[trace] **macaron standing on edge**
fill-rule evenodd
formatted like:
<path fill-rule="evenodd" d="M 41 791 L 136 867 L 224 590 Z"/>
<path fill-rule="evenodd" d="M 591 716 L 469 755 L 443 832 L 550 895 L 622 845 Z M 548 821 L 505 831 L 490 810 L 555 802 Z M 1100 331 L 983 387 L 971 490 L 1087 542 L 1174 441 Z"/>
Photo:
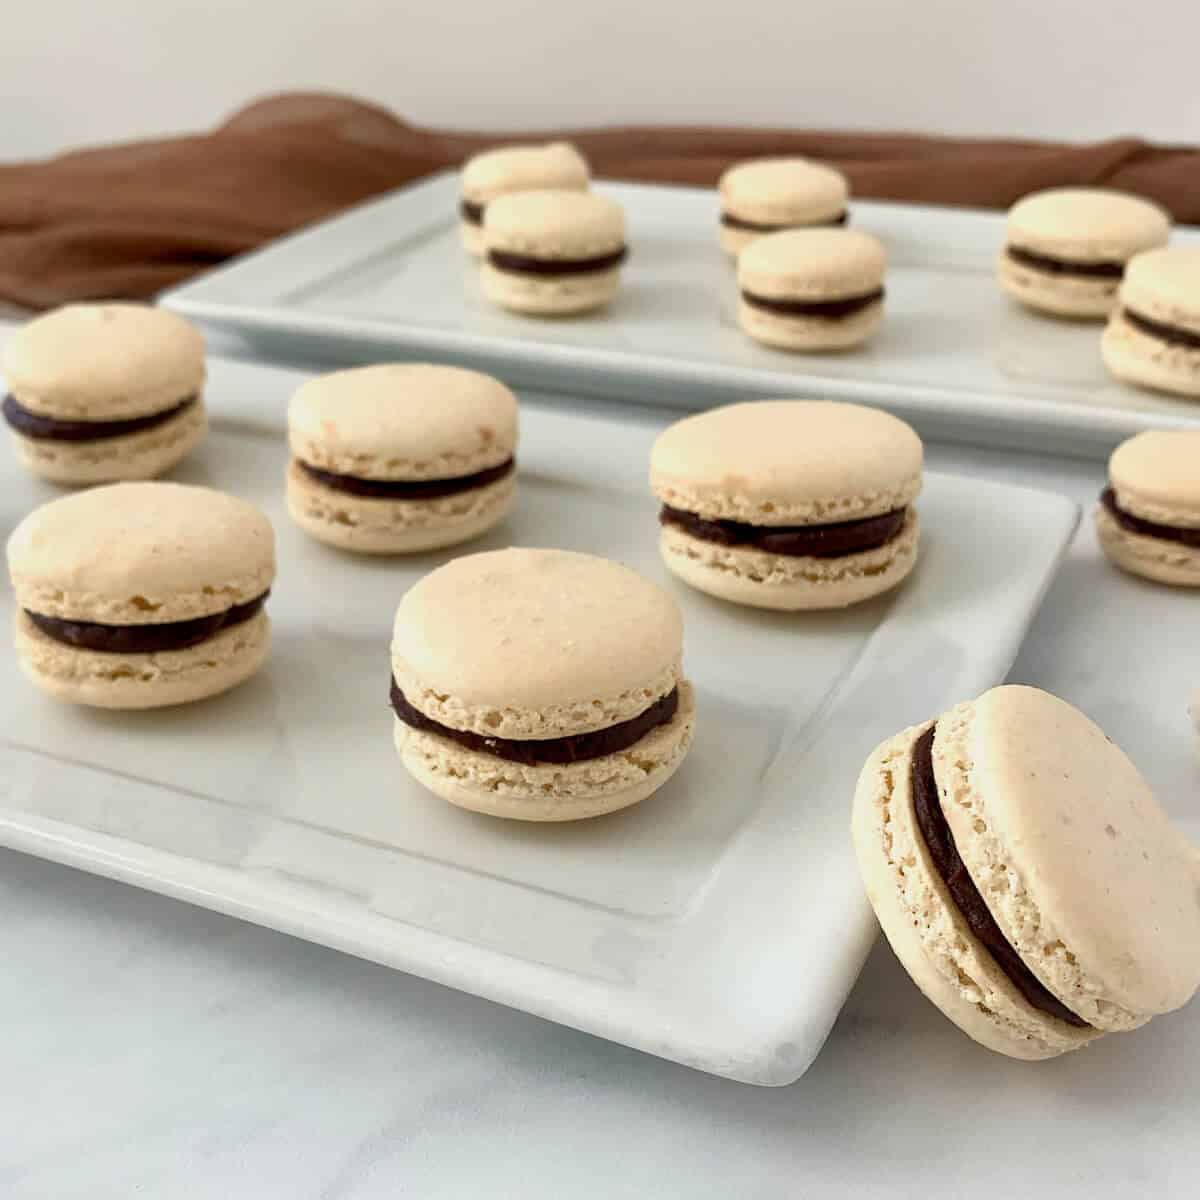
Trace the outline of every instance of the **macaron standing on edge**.
<path fill-rule="evenodd" d="M 607 196 L 576 191 L 546 190 L 509 194 L 488 205 L 484 221 L 485 258 L 481 272 L 483 294 L 500 307 L 527 314 L 545 316 L 567 315 L 595 309 L 608 304 L 618 292 L 621 265 L 627 256 L 624 215 L 620 205 Z"/>
<path fill-rule="evenodd" d="M 758 159 L 736 164 L 723 173 L 718 184 L 720 203 L 720 245 L 729 255 L 735 256 L 755 239 L 766 234 L 793 228 L 816 226 L 844 225 L 848 218 L 847 206 L 849 190 L 845 176 L 834 168 L 799 157 L 779 157 Z"/>
<path fill-rule="evenodd" d="M 342 549 L 372 554 L 412 553 L 456 544 L 478 536 L 495 525 L 509 512 L 516 495 L 517 400 L 510 390 L 493 377 L 464 368 L 426 364 L 381 364 L 338 371 L 309 380 L 292 396 L 288 417 L 291 460 L 287 469 L 287 505 L 294 522 L 315 538 Z"/>
<path fill-rule="evenodd" d="M 804 229 L 766 235 L 752 242 L 738 257 L 737 278 L 740 291 L 739 324 L 754 340 L 779 349 L 808 352 L 846 350 L 863 343 L 877 331 L 883 319 L 885 248 L 875 237 L 861 231 L 838 229 Z"/>
<path fill-rule="evenodd" d="M 1200 431 L 1145 431 L 1120 444 L 1109 460 L 1109 484 L 1103 492 L 1095 516 L 1098 540 L 1109 560 L 1126 571 L 1161 583 L 1200 587 Z"/>
<path fill-rule="evenodd" d="M 471 157 L 463 166 L 461 176 L 460 233 L 465 250 L 479 258 L 483 253 L 483 219 L 486 206 L 501 195 L 533 189 L 560 189 L 586 191 L 590 180 L 588 163 L 571 143 L 556 142 L 547 144 L 496 147 Z"/>
<path fill-rule="evenodd" d="M 1101 354 L 1110 373 L 1127 382 L 1191 398 L 1200 398 L 1200 246 L 1158 248 L 1136 256 L 1129 264 L 1119 293 L 1120 305 L 1112 313 L 1101 340 Z"/>
<path fill-rule="evenodd" d="M 713 596 L 755 607 L 790 611 L 845 607 L 894 588 L 911 573 L 918 556 L 919 522 L 913 505 L 922 485 L 923 447 L 916 433 L 897 417 L 863 406 L 825 401 L 777 400 L 736 404 L 686 418 L 663 431 L 651 451 L 650 486 L 662 504 L 660 550 L 667 568 L 690 585 Z"/>
<path fill-rule="evenodd" d="M 17 603 L 15 638 L 19 664 L 34 684 L 60 700 L 102 708 L 141 709 L 184 703 L 221 693 L 252 676 L 267 659 L 271 627 L 263 607 L 275 576 L 274 535 L 269 520 L 248 502 L 212 489 L 164 482 L 125 482 L 79 492 L 41 506 L 26 517 L 9 537 L 6 556 Z"/>
<path fill-rule="evenodd" d="M 1064 317 L 1103 318 L 1112 310 L 1127 262 L 1137 253 L 1166 244 L 1170 230 L 1170 217 L 1161 207 L 1136 195 L 1110 189 L 1090 188 L 1054 188 L 1027 195 L 1008 211 L 1006 242 L 998 263 L 999 280 L 1004 290 L 1030 308 Z"/>
<path fill-rule="evenodd" d="M 1106 1033 L 1129 1030 L 1187 1003 L 1200 985 L 1200 854 L 1170 823 L 1132 762 L 1088 718 L 1063 701 L 1036 688 L 1001 686 L 884 742 L 869 757 L 858 780 L 851 828 L 862 877 L 883 931 L 914 982 L 963 1031 L 989 1049 L 1020 1059 L 1044 1059 L 1078 1048 Z"/>
<path fill-rule="evenodd" d="M 2 407 L 19 457 L 31 471 L 57 483 L 88 484 L 155 477 L 177 463 L 203 439 L 207 426 L 202 390 L 206 375 L 203 337 L 193 325 L 176 314 L 141 303 L 80 303 L 65 306 L 32 320 L 14 335 L 4 350 L 3 371 L 9 390 Z"/>
<path fill-rule="evenodd" d="M 396 614 L 391 652 L 395 745 L 406 768 L 424 787 L 455 805 L 494 816 L 533 821 L 567 821 L 600 815 L 637 803 L 661 788 L 681 764 L 691 744 L 695 707 L 692 687 L 682 674 L 682 617 L 670 594 L 628 568 L 602 558 L 560 550 L 510 549 L 460 557 L 424 577 L 404 595 Z"/>

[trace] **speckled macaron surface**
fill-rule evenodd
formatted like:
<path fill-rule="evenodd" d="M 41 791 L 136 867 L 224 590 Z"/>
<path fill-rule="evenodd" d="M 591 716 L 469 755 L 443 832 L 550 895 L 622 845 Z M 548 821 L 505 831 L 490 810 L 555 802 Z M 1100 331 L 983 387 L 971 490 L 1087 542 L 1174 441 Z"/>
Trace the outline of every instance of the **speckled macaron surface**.
<path fill-rule="evenodd" d="M 517 398 L 495 378 L 469 369 L 430 364 L 381 364 L 338 371 L 309 380 L 292 396 L 288 417 L 291 458 L 287 474 L 288 510 L 297 524 L 319 540 L 346 550 L 380 554 L 416 552 L 456 544 L 485 532 L 505 517 L 516 497 Z"/>
<path fill-rule="evenodd" d="M 791 228 L 844 224 L 847 218 L 848 185 L 845 176 L 834 168 L 799 157 L 781 157 L 754 160 L 734 165 L 724 172 L 718 184 L 721 212 L 720 242 L 726 252 L 735 255 L 759 236 Z"/>
<path fill-rule="evenodd" d="M 574 146 L 564 141 L 538 145 L 502 146 L 485 151 L 470 158 L 463 166 L 461 177 L 461 233 L 464 245 L 472 254 L 480 255 L 483 251 L 482 226 L 485 207 L 501 195 L 528 190 L 557 189 L 587 191 L 590 175 L 587 162 Z"/>
<path fill-rule="evenodd" d="M 618 290 L 620 266 L 626 256 L 624 213 L 620 205 L 605 195 L 558 189 L 522 192 L 503 196 L 488 206 L 484 220 L 485 258 L 480 275 L 484 294 L 500 307 L 534 315 L 566 315 L 600 307 L 610 302 Z"/>
<path fill-rule="evenodd" d="M 1120 290 L 1118 307 L 1113 311 L 1101 341 L 1102 358 L 1110 371 L 1117 377 L 1134 384 L 1191 398 L 1200 398 L 1200 247 L 1166 247 L 1137 255 L 1128 264 Z"/>
<path fill-rule="evenodd" d="M 1125 264 L 1137 253 L 1165 244 L 1170 232 L 1170 216 L 1156 204 L 1135 195 L 1110 189 L 1088 188 L 1056 188 L 1033 193 L 1015 204 L 1008 214 L 1006 244 L 998 264 L 999 279 L 1005 290 L 1029 307 L 1060 316 L 1084 318 L 1106 317 L 1115 303 Z"/>
<path fill-rule="evenodd" d="M 740 292 L 739 321 L 744 331 L 755 340 L 782 350 L 809 351 L 846 350 L 867 340 L 882 324 L 886 251 L 878 239 L 862 231 L 842 229 L 804 229 L 766 235 L 755 240 L 738 256 L 737 279 Z"/>
<path fill-rule="evenodd" d="M 13 532 L 7 546 L 8 567 L 17 602 L 16 645 L 21 667 L 35 684 L 59 699 L 104 708 L 151 708 L 194 700 L 220 693 L 251 676 L 265 660 L 269 647 L 269 625 L 263 606 L 275 576 L 274 535 L 268 519 L 248 502 L 211 489 L 163 482 L 133 482 L 100 487 L 55 500 L 33 511 Z"/>
<path fill-rule="evenodd" d="M 922 483 L 923 451 L 921 441 L 907 424 L 881 411 L 857 405 L 826 401 L 774 400 L 732 405 L 689 417 L 669 427 L 657 440 L 651 454 L 650 484 L 662 504 L 660 548 L 666 566 L 687 583 L 714 596 L 751 606 L 784 610 L 838 608 L 870 598 L 899 584 L 913 570 L 918 554 L 919 526 L 913 505 Z"/>
<path fill-rule="evenodd" d="M 1104 551 L 1114 563 L 1128 571 L 1159 582 L 1187 586 L 1200 586 L 1200 441 L 1200 431 L 1146 431 L 1119 445 L 1109 461 L 1109 481 L 1096 512 L 1097 535 Z"/>
<path fill-rule="evenodd" d="M 391 655 L 395 743 L 406 768 L 429 790 L 454 804 L 492 815 L 534 821 L 570 820 L 600 815 L 641 801 L 662 786 L 681 764 L 691 741 L 694 713 L 693 691 L 682 673 L 682 619 L 671 595 L 628 568 L 602 558 L 559 550 L 512 549 L 461 557 L 426 576 L 405 595 L 396 612 Z"/>
<path fill-rule="evenodd" d="M 198 330 L 181 316 L 146 305 L 129 303 L 71 304 L 30 321 L 6 344 L 2 368 L 8 390 L 3 409 L 19 457 L 32 471 L 56 482 L 78 484 L 150 478 L 172 467 L 202 439 L 207 429 L 202 394 L 205 378 L 204 342 Z"/>
<path fill-rule="evenodd" d="M 1042 1059 L 1072 1050 L 1106 1033 L 1129 1030 L 1187 1003 L 1200 985 L 1200 855 L 1171 824 L 1133 763 L 1088 718 L 1065 702 L 1038 689 L 1005 685 L 881 744 L 863 766 L 854 801 L 853 837 L 866 890 L 890 943 L 914 981 L 946 1015 L 981 1045 L 1019 1059 Z"/>

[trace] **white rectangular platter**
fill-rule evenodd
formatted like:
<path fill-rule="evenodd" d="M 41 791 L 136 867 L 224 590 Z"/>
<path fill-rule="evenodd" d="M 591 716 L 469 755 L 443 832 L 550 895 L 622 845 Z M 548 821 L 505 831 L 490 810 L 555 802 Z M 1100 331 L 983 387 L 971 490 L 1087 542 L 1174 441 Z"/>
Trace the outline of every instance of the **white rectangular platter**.
<path fill-rule="evenodd" d="M 852 202 L 853 226 L 876 233 L 889 248 L 885 329 L 867 348 L 838 355 L 796 355 L 761 347 L 743 336 L 736 322 L 737 293 L 731 266 L 716 246 L 717 199 L 709 189 L 602 183 L 627 211 L 631 252 L 618 301 L 604 313 L 549 321 L 497 311 L 481 296 L 474 266 L 457 242 L 457 177 L 445 173 L 374 201 L 235 261 L 164 296 L 164 305 L 250 339 L 254 350 L 284 360 L 354 362 L 397 357 L 431 357 L 489 369 L 517 385 L 696 409 L 749 396 L 792 395 L 855 399 L 892 409 L 931 437 L 1101 457 L 1124 437 L 1147 427 L 1200 427 L 1200 404 L 1138 390 L 1109 378 L 1099 356 L 1100 324 L 1034 317 L 1002 294 L 994 278 L 995 258 L 1004 238 L 1001 213 L 861 201 Z M 1175 240 L 1200 244 L 1197 230 L 1178 229 Z"/>
<path fill-rule="evenodd" d="M 390 622 L 399 596 L 447 553 L 391 561 L 357 559 L 315 544 L 288 523 L 282 501 L 284 402 L 299 373 L 216 361 L 208 393 L 216 424 L 208 443 L 174 477 L 242 494 L 269 512 L 278 532 L 279 576 L 268 607 L 276 632 L 272 659 L 256 679 L 222 698 L 173 710 L 127 715 L 59 706 L 22 679 L 11 651 L 0 658 L 0 843 L 199 904 L 402 969 L 714 1073 L 765 1085 L 794 1081 L 817 1053 L 876 936 L 848 842 L 849 804 L 860 763 L 880 739 L 1002 679 L 1077 523 L 1077 507 L 1055 494 L 934 475 L 919 503 L 927 541 L 915 575 L 897 594 L 843 613 L 790 616 L 736 609 L 673 583 L 656 556 L 656 507 L 644 483 L 655 423 L 574 415 L 526 395 L 520 453 L 521 497 L 507 523 L 469 549 L 518 544 L 577 548 L 621 559 L 671 588 L 685 610 L 685 665 L 699 692 L 696 746 L 676 778 L 643 805 L 602 819 L 559 827 L 500 822 L 455 809 L 428 795 L 403 772 L 392 745 L 387 695 Z M 21 473 L 8 455 L 0 456 L 3 533 L 55 491 Z"/>

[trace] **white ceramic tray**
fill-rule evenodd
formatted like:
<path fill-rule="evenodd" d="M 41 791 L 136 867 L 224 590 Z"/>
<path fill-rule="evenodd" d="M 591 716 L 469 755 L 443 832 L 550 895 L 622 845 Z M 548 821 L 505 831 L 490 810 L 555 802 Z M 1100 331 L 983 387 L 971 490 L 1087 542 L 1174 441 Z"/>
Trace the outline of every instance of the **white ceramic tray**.
<path fill-rule="evenodd" d="M 656 507 L 644 484 L 653 423 L 579 416 L 528 402 L 522 417 L 520 502 L 507 523 L 471 549 L 517 544 L 581 548 L 624 560 L 672 589 L 685 609 L 685 667 L 698 688 L 696 745 L 680 773 L 649 802 L 604 819 L 557 827 L 505 823 L 454 809 L 423 792 L 403 771 L 392 746 L 387 692 L 390 621 L 400 594 L 445 554 L 391 561 L 350 558 L 308 540 L 285 519 L 281 493 L 285 448 L 278 423 L 298 373 L 215 362 L 208 394 L 217 421 L 210 441 L 175 477 L 230 489 L 261 505 L 277 524 L 280 571 L 268 608 L 276 629 L 273 657 L 255 681 L 211 702 L 155 713 L 113 714 L 59 706 L 26 685 L 10 652 L 0 659 L 0 843 L 197 903 L 445 983 L 715 1073 L 766 1085 L 794 1081 L 818 1051 L 876 936 L 848 843 L 848 807 L 859 766 L 878 740 L 1002 679 L 1076 524 L 1076 506 L 1054 494 L 934 475 L 919 503 L 927 541 L 916 574 L 899 593 L 844 613 L 800 616 L 760 613 L 715 602 L 670 581 L 656 557 Z M 21 473 L 8 454 L 0 456 L 0 501 L 5 536 L 30 507 L 56 493 Z"/>
<path fill-rule="evenodd" d="M 1099 356 L 1100 325 L 1035 317 L 1009 300 L 994 282 L 994 260 L 1003 238 L 1003 215 L 966 210 L 855 201 L 852 224 L 880 235 L 890 251 L 886 328 L 870 346 L 850 354 L 806 356 L 771 350 L 749 341 L 737 328 L 734 273 L 716 246 L 717 200 L 710 190 L 642 185 L 600 185 L 627 208 L 631 251 L 619 299 L 608 312 L 566 320 L 541 320 L 497 311 L 480 295 L 474 265 L 457 244 L 457 178 L 443 174 L 360 207 L 225 266 L 163 297 L 168 307 L 250 338 L 255 351 L 288 361 L 359 361 L 401 356 L 460 361 L 494 371 L 515 384 L 694 408 L 757 395 L 818 395 L 880 404 L 911 420 L 928 436 L 1092 456 L 1104 455 L 1118 440 L 1146 427 L 1200 427 L 1200 404 L 1137 390 L 1109 378 Z M 1177 241 L 1200 243 L 1200 231 L 1178 229 Z"/>

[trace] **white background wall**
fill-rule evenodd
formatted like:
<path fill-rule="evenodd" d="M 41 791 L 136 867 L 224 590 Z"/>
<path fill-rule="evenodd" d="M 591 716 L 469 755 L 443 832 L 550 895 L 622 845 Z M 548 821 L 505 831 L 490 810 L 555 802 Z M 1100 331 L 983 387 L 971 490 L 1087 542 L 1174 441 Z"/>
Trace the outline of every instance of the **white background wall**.
<path fill-rule="evenodd" d="M 1200 141 L 1200 0 L 608 0 L 585 7 L 574 0 L 71 0 L 3 0 L 0 11 L 0 159 L 44 155 L 72 145 L 209 126 L 253 95 L 288 88 L 348 90 L 389 106 L 416 122 L 494 129 L 602 122 L 720 122 L 1082 138 L 1138 133 L 1164 140 Z"/>

